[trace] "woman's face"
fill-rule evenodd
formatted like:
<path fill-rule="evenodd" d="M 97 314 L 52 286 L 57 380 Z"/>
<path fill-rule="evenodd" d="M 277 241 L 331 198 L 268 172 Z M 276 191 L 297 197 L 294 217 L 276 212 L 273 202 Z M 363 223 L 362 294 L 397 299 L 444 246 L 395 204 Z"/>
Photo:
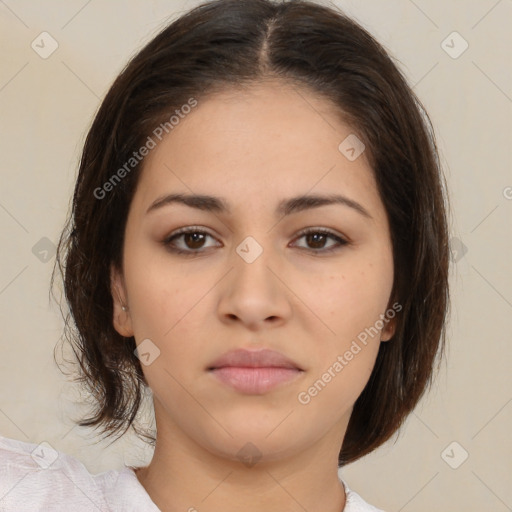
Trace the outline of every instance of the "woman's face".
<path fill-rule="evenodd" d="M 228 91 L 199 103 L 148 154 L 127 219 L 122 273 L 113 270 L 114 324 L 119 333 L 136 338 L 145 377 L 153 392 L 159 440 L 164 435 L 191 449 L 235 460 L 250 457 L 271 459 L 299 453 L 329 437 L 333 456 L 337 456 L 354 403 L 370 377 L 381 341 L 391 338 L 394 323 L 381 321 L 388 308 L 393 281 L 393 257 L 387 216 L 368 163 L 349 126 L 341 123 L 331 104 L 305 90 L 268 81 L 243 92 Z M 256 351 L 262 348 L 277 351 L 294 363 L 286 370 L 278 359 L 268 360 L 247 359 L 226 361 L 223 371 L 213 363 L 227 352 L 237 349 Z M 181 228 L 188 228 L 197 234 L 176 234 Z M 171 200 L 175 193 L 188 200 Z M 127 312 L 121 311 L 121 302 L 128 306 Z M 248 361 L 260 368 L 247 368 Z"/>

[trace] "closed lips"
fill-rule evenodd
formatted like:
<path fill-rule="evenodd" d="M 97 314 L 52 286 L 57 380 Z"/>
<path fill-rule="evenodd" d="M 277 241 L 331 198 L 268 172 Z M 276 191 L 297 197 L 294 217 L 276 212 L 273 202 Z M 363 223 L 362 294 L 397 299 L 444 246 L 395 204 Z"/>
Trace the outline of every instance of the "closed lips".
<path fill-rule="evenodd" d="M 263 368 L 286 368 L 304 371 L 296 363 L 279 352 L 267 349 L 254 350 L 238 349 L 226 353 L 209 365 L 208 370 L 212 370 L 227 367 Z"/>
<path fill-rule="evenodd" d="M 264 395 L 293 382 L 305 372 L 295 362 L 278 352 L 268 349 L 252 350 L 238 349 L 225 354 L 212 363 L 208 368 L 210 374 L 221 383 L 237 393 L 247 395 Z"/>

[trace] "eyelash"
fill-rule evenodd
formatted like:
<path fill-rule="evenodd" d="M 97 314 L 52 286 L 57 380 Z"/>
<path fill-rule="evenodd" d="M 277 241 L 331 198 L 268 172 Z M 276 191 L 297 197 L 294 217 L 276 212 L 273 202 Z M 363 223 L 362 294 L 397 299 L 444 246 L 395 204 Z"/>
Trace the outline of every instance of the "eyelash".
<path fill-rule="evenodd" d="M 214 238 L 211 234 L 198 227 L 190 226 L 192 227 L 183 228 L 165 238 L 162 243 L 170 251 L 176 254 L 191 256 L 207 251 L 203 249 L 195 250 L 186 250 L 180 249 L 172 245 L 172 241 L 179 238 L 184 235 L 192 233 L 206 235 Z M 344 246 L 350 244 L 347 240 L 339 236 L 328 230 L 321 228 L 308 228 L 299 233 L 297 240 L 307 235 L 316 234 L 324 235 L 336 241 L 339 244 L 326 249 L 302 249 L 310 253 L 316 254 L 323 253 L 321 254 L 330 253 L 339 249 Z"/>

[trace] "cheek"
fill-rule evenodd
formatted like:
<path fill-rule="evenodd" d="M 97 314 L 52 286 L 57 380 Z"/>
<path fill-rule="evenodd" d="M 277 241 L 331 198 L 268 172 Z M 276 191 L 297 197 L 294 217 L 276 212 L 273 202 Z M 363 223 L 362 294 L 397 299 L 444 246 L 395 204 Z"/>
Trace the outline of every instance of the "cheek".
<path fill-rule="evenodd" d="M 185 325 L 184 321 L 204 293 L 204 289 L 210 287 L 207 276 L 187 271 L 184 266 L 174 261 L 161 249 L 156 250 L 150 247 L 131 248 L 127 245 L 126 253 L 131 256 L 126 259 L 125 268 L 126 281 L 130 303 L 130 308 L 133 313 L 132 319 L 135 335 L 163 339 L 171 336 L 178 326 Z"/>
<path fill-rule="evenodd" d="M 201 355 L 210 333 L 204 327 L 204 323 L 198 316 L 209 303 L 206 294 L 213 286 L 218 278 L 210 272 L 192 272 L 175 263 L 171 266 L 168 255 L 146 255 L 141 251 L 131 253 L 131 261 L 126 264 L 127 285 L 132 315 L 133 330 L 137 344 L 148 338 L 158 347 L 159 356 L 151 365 L 143 367 L 148 383 L 156 389 L 163 385 L 169 389 L 174 389 L 175 382 L 171 375 L 181 382 L 186 380 L 187 373 L 193 367 L 202 367 Z M 180 392 L 179 385 L 175 391 Z"/>
<path fill-rule="evenodd" d="M 332 270 L 327 274 L 319 274 L 300 290 L 299 294 L 306 298 L 304 302 L 311 304 L 313 310 L 329 329 L 334 337 L 345 340 L 351 339 L 367 328 L 373 326 L 380 317 L 386 311 L 393 283 L 393 272 L 392 261 L 384 256 L 378 263 L 358 254 L 341 261 L 334 272 Z"/>
<path fill-rule="evenodd" d="M 332 332 L 317 338 L 315 345 L 315 353 L 312 358 L 311 375 L 301 390 L 302 395 L 297 397 L 298 403 L 305 407 L 305 414 L 326 414 L 326 421 L 336 421 L 340 415 L 350 410 L 370 378 L 380 346 L 381 314 L 385 313 L 392 285 L 392 275 L 386 274 L 384 267 L 370 267 L 364 265 L 338 275 L 331 275 L 317 283 L 318 288 L 310 294 L 311 299 L 315 298 L 315 310 Z M 319 302 L 318 297 L 323 297 Z"/>
<path fill-rule="evenodd" d="M 377 353 L 376 347 L 369 345 L 365 346 L 361 344 L 359 348 L 347 351 L 352 354 L 349 361 L 345 351 L 335 355 L 326 363 L 318 374 L 312 375 L 310 380 L 306 383 L 297 396 L 298 407 L 309 417 L 322 417 L 322 422 L 328 425 L 338 421 L 340 417 L 349 414 L 355 402 L 363 390 L 371 374 Z"/>

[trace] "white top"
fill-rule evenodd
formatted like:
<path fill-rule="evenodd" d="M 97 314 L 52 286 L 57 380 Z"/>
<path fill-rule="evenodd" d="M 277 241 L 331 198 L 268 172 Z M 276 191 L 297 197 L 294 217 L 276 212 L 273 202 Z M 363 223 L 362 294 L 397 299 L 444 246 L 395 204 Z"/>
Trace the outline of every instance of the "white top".
<path fill-rule="evenodd" d="M 112 512 L 117 511 L 160 512 L 131 468 L 126 466 L 121 471 L 111 470 L 95 475 L 91 474 L 78 459 L 55 450 L 45 442 L 38 445 L 7 438 L 0 436 L 0 511 L 5 512 L 35 511 Z M 342 481 L 345 488 L 347 500 L 343 512 L 384 512 L 368 504 Z"/>

